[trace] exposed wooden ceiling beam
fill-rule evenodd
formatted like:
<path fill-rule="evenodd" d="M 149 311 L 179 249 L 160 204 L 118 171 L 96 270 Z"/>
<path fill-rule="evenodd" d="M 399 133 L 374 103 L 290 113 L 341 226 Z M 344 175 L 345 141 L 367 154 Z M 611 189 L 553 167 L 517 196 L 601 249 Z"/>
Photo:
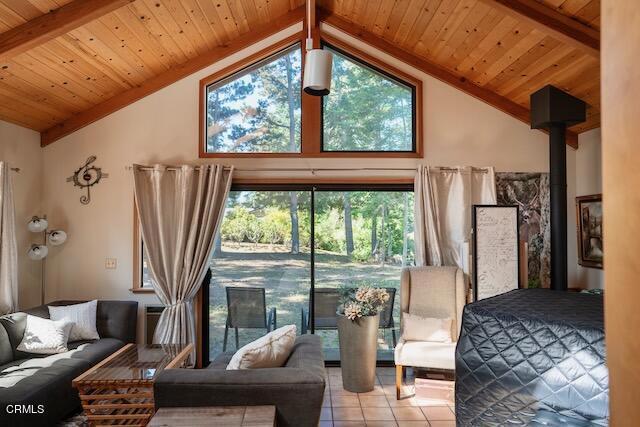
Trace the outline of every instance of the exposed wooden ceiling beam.
<path fill-rule="evenodd" d="M 592 56 L 599 58 L 600 54 L 600 31 L 583 24 L 576 20 L 534 0 L 480 0 L 495 8 L 520 20 L 525 20 L 555 38 L 565 43 L 580 49 Z"/>
<path fill-rule="evenodd" d="M 194 73 L 228 56 L 238 52 L 303 20 L 306 9 L 302 6 L 280 17 L 273 20 L 267 25 L 255 29 L 231 41 L 225 45 L 216 47 L 203 54 L 199 55 L 156 76 L 138 86 L 121 93 L 76 115 L 57 125 L 41 133 L 41 146 L 45 146 L 102 118 L 173 83 Z"/>
<path fill-rule="evenodd" d="M 429 60 L 402 49 L 380 37 L 365 30 L 355 24 L 348 21 L 323 9 L 318 13 L 321 21 L 353 37 L 394 57 L 399 60 L 420 70 L 476 98 L 525 123 L 530 124 L 530 110 L 492 91 L 477 85 L 463 77 L 458 76 Z M 571 131 L 567 131 L 567 144 L 574 148 L 578 147 L 577 134 Z"/>
<path fill-rule="evenodd" d="M 0 62 L 4 62 L 11 58 L 48 41 L 67 33 L 85 24 L 134 1 L 135 0 L 76 0 L 59 8 L 0 34 Z"/>

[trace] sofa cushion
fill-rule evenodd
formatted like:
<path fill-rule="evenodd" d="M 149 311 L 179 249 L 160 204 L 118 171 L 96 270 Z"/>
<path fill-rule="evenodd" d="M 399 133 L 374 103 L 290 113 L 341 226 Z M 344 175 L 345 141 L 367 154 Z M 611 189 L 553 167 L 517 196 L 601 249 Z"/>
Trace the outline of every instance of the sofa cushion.
<path fill-rule="evenodd" d="M 72 358 L 72 351 L 40 358 L 16 360 L 0 367 L 0 425 L 23 426 L 42 426 L 51 425 L 52 420 L 60 420 L 79 407 L 80 403 L 77 391 L 72 386 L 72 380 L 90 367 L 91 363 L 85 360 Z M 33 413 L 28 415 L 12 414 L 6 409 L 7 405 L 29 405 L 35 412 L 41 407 L 42 413 Z"/>
<path fill-rule="evenodd" d="M 9 336 L 5 328 L 0 324 L 0 366 L 7 363 L 13 361 L 14 358 L 13 351 L 9 337 Z"/>
<path fill-rule="evenodd" d="M 85 360 L 92 363 L 92 365 L 97 363 L 124 346 L 125 343 L 117 339 L 111 338 L 104 338 L 94 341 L 77 341 L 69 343 L 68 347 L 73 354 L 73 358 Z"/>
<path fill-rule="evenodd" d="M 26 325 L 27 314 L 22 312 L 17 312 L 0 317 L 0 322 L 5 329 L 8 335 L 10 344 L 13 351 L 13 360 L 34 357 L 39 357 L 35 355 L 17 350 L 17 348 L 23 338 Z"/>

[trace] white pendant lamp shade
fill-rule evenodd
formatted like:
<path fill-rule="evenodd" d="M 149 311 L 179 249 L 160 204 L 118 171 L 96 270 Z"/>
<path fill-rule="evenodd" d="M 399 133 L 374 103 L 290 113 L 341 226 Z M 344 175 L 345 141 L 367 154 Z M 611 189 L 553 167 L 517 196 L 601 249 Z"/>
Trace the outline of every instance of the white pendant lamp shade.
<path fill-rule="evenodd" d="M 62 244 L 66 241 L 67 237 L 67 233 L 62 230 L 54 230 L 49 233 L 49 242 L 54 246 L 58 246 Z"/>
<path fill-rule="evenodd" d="M 330 94 L 332 63 L 332 53 L 323 49 L 311 49 L 306 52 L 303 85 L 303 90 L 307 93 L 314 96 L 324 96 Z"/>
<path fill-rule="evenodd" d="M 28 230 L 35 233 L 42 232 L 46 230 L 48 226 L 48 222 L 45 218 L 33 217 L 29 223 L 28 224 Z"/>
<path fill-rule="evenodd" d="M 27 253 L 28 257 L 33 260 L 41 260 L 45 258 L 48 254 L 48 247 L 45 245 L 37 245 L 33 244 Z"/>

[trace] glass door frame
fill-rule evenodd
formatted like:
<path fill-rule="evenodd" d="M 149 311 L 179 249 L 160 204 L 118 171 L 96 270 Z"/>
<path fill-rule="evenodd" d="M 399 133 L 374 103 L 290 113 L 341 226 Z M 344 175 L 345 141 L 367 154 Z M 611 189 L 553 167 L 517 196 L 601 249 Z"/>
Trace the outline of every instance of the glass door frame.
<path fill-rule="evenodd" d="M 309 332 L 315 335 L 315 303 L 314 299 L 315 279 L 315 193 L 327 191 L 389 191 L 414 191 L 414 183 L 368 183 L 364 181 L 360 183 L 339 183 L 293 184 L 232 184 L 230 191 L 308 191 L 310 195 L 310 271 L 309 308 L 309 321 L 310 325 Z M 203 367 L 211 363 L 209 351 L 209 324 L 210 320 L 209 305 L 209 286 L 202 286 L 201 296 L 202 336 L 201 340 Z M 377 360 L 377 366 L 394 366 L 393 361 L 383 361 Z M 340 366 L 340 361 L 325 361 L 325 366 Z"/>

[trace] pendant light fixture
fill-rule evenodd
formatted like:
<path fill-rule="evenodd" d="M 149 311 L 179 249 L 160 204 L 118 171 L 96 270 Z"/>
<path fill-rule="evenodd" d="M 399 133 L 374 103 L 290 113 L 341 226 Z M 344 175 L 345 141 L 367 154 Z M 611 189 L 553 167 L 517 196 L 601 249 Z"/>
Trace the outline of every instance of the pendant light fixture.
<path fill-rule="evenodd" d="M 324 96 L 330 94 L 332 63 L 332 55 L 330 51 L 319 48 L 313 49 L 312 27 L 313 29 L 312 17 L 312 7 L 315 7 L 315 0 L 307 0 L 307 25 L 308 35 L 306 41 L 306 51 L 303 81 L 303 90 L 308 94 L 315 96 Z"/>

